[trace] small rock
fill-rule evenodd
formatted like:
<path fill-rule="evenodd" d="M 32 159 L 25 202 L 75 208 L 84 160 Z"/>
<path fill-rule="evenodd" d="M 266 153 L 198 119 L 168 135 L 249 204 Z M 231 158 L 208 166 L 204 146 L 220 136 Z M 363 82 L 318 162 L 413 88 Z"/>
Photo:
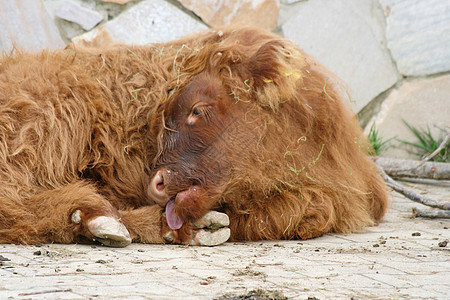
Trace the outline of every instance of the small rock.
<path fill-rule="evenodd" d="M 5 261 L 9 261 L 11 260 L 1 255 L 0 256 L 0 262 Z"/>
<path fill-rule="evenodd" d="M 97 260 L 96 263 L 104 264 L 108 263 L 104 260 L 100 259 L 101 260 Z"/>
<path fill-rule="evenodd" d="M 69 1 L 65 1 L 54 14 L 59 18 L 78 24 L 85 30 L 90 30 L 103 20 L 103 16 L 96 11 L 83 7 L 76 3 Z"/>
<path fill-rule="evenodd" d="M 34 252 L 33 251 L 33 255 L 39 256 L 43 253 L 39 250 L 38 250 Z"/>
<path fill-rule="evenodd" d="M 440 247 L 446 247 L 448 243 L 448 240 L 445 240 L 438 243 L 439 248 Z"/>
<path fill-rule="evenodd" d="M 143 260 L 139 259 L 134 259 L 130 262 L 132 263 L 137 264 L 143 264 Z"/>
<path fill-rule="evenodd" d="M 373 244 L 373 247 L 379 247 L 381 245 L 377 244 Z"/>
<path fill-rule="evenodd" d="M 419 232 L 416 232 L 412 233 L 412 236 L 421 236 L 421 233 Z"/>

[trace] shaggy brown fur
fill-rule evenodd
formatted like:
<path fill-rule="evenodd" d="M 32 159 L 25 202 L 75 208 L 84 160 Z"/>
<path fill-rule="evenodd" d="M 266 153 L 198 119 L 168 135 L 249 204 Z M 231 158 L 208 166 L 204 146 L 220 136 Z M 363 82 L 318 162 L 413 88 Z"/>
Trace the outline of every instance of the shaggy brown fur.
<path fill-rule="evenodd" d="M 230 228 L 234 240 L 309 238 L 328 232 L 350 232 L 378 222 L 385 212 L 387 203 L 385 187 L 366 154 L 367 144 L 356 121 L 343 106 L 341 98 L 327 81 L 327 72 L 304 53 L 280 37 L 254 29 L 212 31 L 166 44 L 141 47 L 120 46 L 106 50 L 82 50 L 71 47 L 60 51 L 35 54 L 21 53 L 0 59 L 0 243 L 42 243 L 49 242 L 72 243 L 94 238 L 86 228 L 86 221 L 101 215 L 121 218 L 135 242 L 160 243 L 167 227 L 162 208 L 171 197 L 177 198 L 175 212 L 186 222 L 178 232 L 178 241 L 189 241 L 192 221 L 212 208 L 226 212 L 231 218 Z M 158 170 L 164 171 L 167 199 L 154 197 L 147 179 Z M 72 223 L 71 214 L 81 209 L 81 224 Z M 201 105 L 193 109 L 199 100 Z"/>
<path fill-rule="evenodd" d="M 332 78 L 326 70 L 288 41 L 266 32 L 246 29 L 238 31 L 224 31 L 222 35 L 214 32 L 202 37 L 204 46 L 194 58 L 202 64 L 188 64 L 190 79 L 181 81 L 174 96 L 160 102 L 153 127 L 159 138 L 159 152 L 153 167 L 158 170 L 160 189 L 164 185 L 164 195 L 159 194 L 163 200 L 175 202 L 174 220 L 184 220 L 184 226 L 178 231 L 180 240 L 186 239 L 185 232 L 189 233 L 189 222 L 213 208 L 225 212 L 230 216 L 231 239 L 238 240 L 312 238 L 328 232 L 351 232 L 379 222 L 386 210 L 387 202 L 386 188 L 367 154 L 369 147 L 356 120 L 344 106 L 344 100 L 336 91 Z"/>
<path fill-rule="evenodd" d="M 146 189 L 150 164 L 155 154 L 152 138 L 148 129 L 155 103 L 167 96 L 167 83 L 176 79 L 178 75 L 173 66 L 175 62 L 191 55 L 185 51 L 180 55 L 181 44 L 142 47 L 119 47 L 102 51 L 77 50 L 71 47 L 55 52 L 44 52 L 37 54 L 21 53 L 3 57 L 0 61 L 0 243 L 35 243 L 52 242 L 69 243 L 78 241 L 84 237 L 93 238 L 86 228 L 86 222 L 96 216 L 103 215 L 121 217 L 135 241 L 161 243 L 161 219 L 162 208 L 148 197 Z M 76 224 L 71 221 L 71 215 L 76 209 L 81 209 L 82 224 Z"/>

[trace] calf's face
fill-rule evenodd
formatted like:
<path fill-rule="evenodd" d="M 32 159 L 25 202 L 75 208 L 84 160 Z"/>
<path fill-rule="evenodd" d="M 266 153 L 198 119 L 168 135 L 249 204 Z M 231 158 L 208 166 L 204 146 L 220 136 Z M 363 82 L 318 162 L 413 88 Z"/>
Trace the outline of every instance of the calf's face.
<path fill-rule="evenodd" d="M 185 220 L 193 220 L 201 217 L 223 198 L 221 196 L 228 184 L 232 185 L 234 177 L 238 178 L 242 170 L 252 163 L 252 153 L 257 153 L 256 148 L 264 134 L 264 128 L 270 115 L 262 115 L 254 101 L 256 97 L 266 94 L 260 101 L 269 103 L 268 98 L 285 99 L 293 96 L 296 79 L 289 75 L 292 68 L 287 61 L 287 53 L 278 41 L 270 41 L 257 48 L 250 57 L 241 56 L 242 60 L 236 60 L 232 51 L 227 54 L 212 56 L 210 69 L 197 75 L 179 91 L 175 98 L 161 105 L 159 119 L 154 125 L 154 132 L 158 133 L 157 138 L 159 151 L 153 163 L 153 173 L 150 177 L 148 192 L 151 198 L 166 209 L 166 218 L 169 226 L 173 229 L 181 228 Z M 225 88 L 224 83 L 215 72 L 230 72 Z"/>
<path fill-rule="evenodd" d="M 230 126 L 233 126 L 233 120 L 230 116 L 235 117 L 240 114 L 236 111 L 238 107 L 223 87 L 218 79 L 207 75 L 199 75 L 185 86 L 173 100 L 163 108 L 157 127 L 158 135 L 158 153 L 153 162 L 153 173 L 149 180 L 148 194 L 159 204 L 166 207 L 166 216 L 168 224 L 172 229 L 179 229 L 183 224 L 185 220 L 199 218 L 214 206 L 216 197 L 221 194 L 224 185 L 230 175 L 229 155 L 230 149 Z"/>

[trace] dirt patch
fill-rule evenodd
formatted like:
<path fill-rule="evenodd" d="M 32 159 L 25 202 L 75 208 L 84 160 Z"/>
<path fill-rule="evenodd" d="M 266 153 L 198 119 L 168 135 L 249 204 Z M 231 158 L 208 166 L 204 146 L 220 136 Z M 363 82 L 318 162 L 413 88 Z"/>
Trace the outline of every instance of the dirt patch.
<path fill-rule="evenodd" d="M 253 290 L 246 294 L 239 295 L 231 294 L 223 294 L 225 295 L 218 297 L 220 298 L 215 298 L 215 300 L 244 300 L 242 299 L 251 300 L 285 300 L 289 299 L 285 296 L 284 296 L 282 292 L 278 291 L 269 291 L 261 289 L 256 289 L 258 290 Z"/>

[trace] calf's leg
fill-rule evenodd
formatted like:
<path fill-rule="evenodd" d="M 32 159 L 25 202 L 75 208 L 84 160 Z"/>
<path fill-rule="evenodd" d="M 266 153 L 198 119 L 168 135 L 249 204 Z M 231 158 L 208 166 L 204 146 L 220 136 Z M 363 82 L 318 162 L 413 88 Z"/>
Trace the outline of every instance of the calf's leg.
<path fill-rule="evenodd" d="M 125 210 L 119 210 L 121 217 L 122 215 L 122 220 L 129 232 L 131 236 L 133 242 L 148 243 L 163 243 L 165 242 L 162 236 L 162 229 L 163 219 L 162 212 L 163 208 L 158 205 L 154 205 L 150 206 L 146 206 L 135 209 Z"/>
<path fill-rule="evenodd" d="M 25 244 L 44 243 L 64 243 L 83 242 L 91 240 L 98 240 L 103 244 L 109 246 L 123 247 L 131 243 L 130 235 L 121 221 L 121 217 L 118 211 L 102 196 L 98 193 L 93 185 L 81 181 L 50 190 L 43 190 L 28 199 L 24 199 L 20 202 L 5 198 L 0 198 L 0 243 L 21 243 Z"/>

